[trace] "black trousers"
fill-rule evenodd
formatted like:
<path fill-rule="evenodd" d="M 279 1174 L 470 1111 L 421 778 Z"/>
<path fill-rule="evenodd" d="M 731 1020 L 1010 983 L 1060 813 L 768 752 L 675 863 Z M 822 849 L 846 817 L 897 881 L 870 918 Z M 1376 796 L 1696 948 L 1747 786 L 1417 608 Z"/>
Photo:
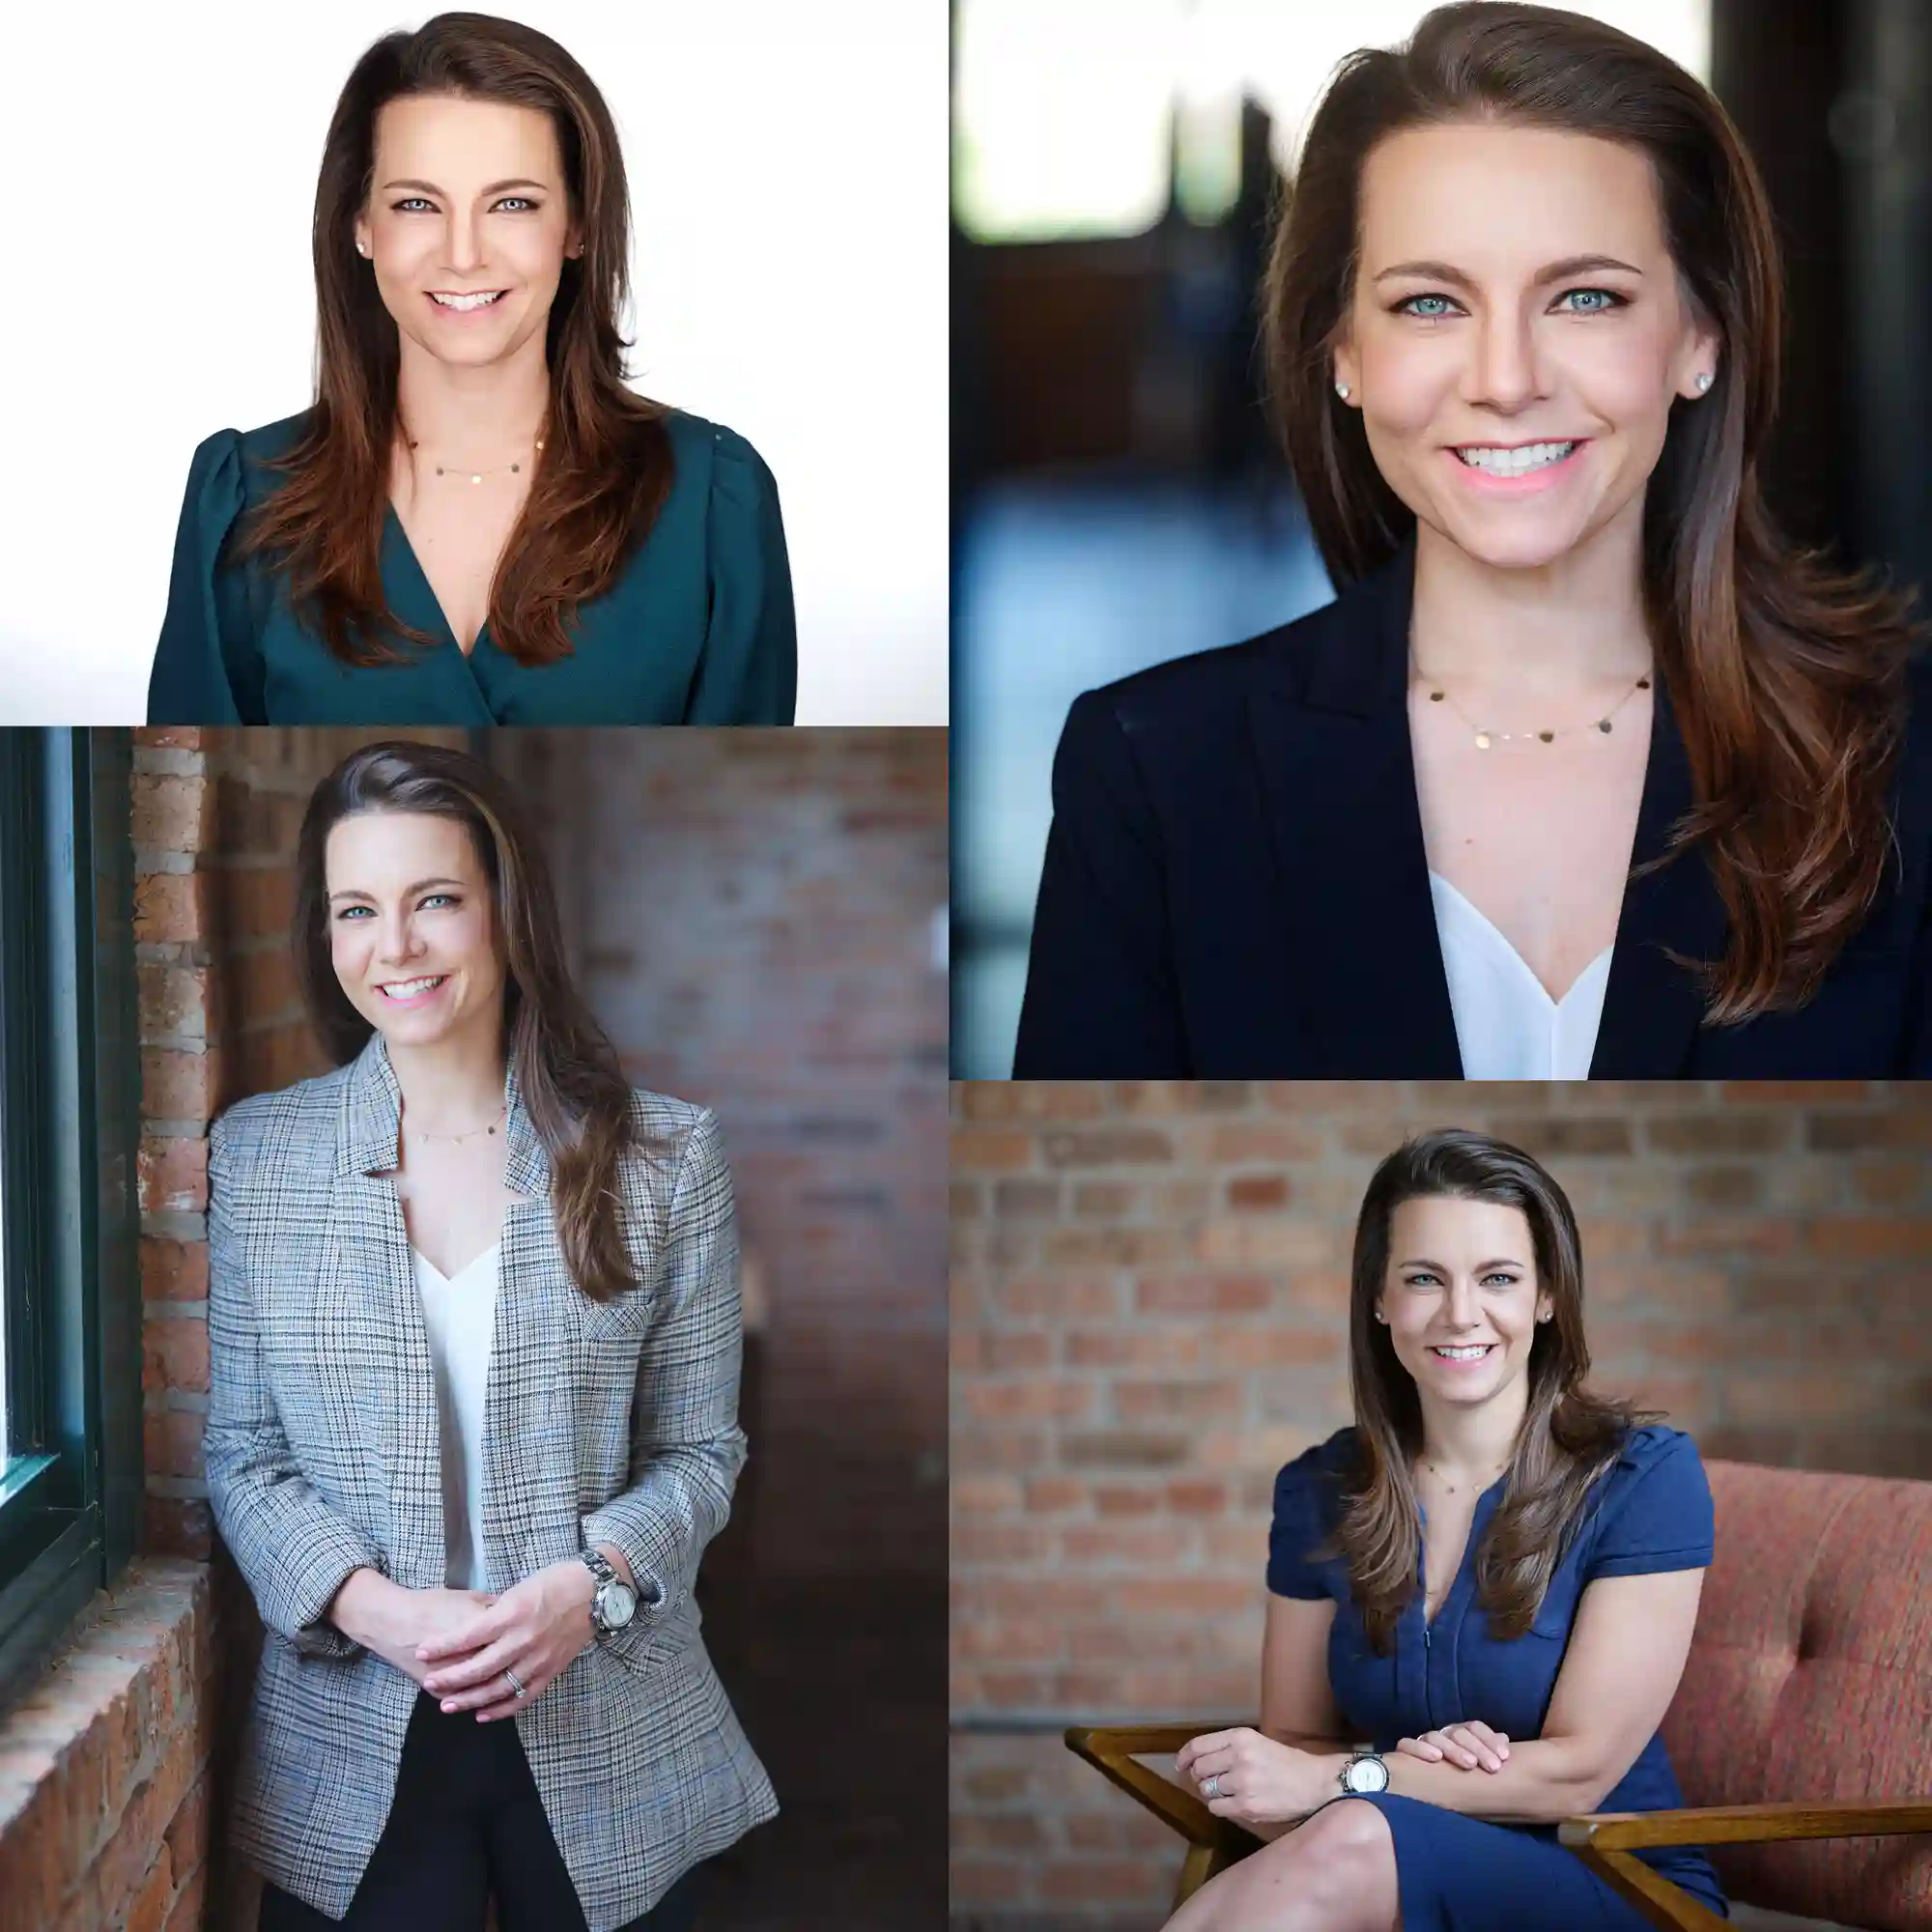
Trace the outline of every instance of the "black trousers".
<path fill-rule="evenodd" d="M 265 1887 L 258 1932 L 483 1932 L 487 1900 L 494 1892 L 499 1932 L 586 1932 L 586 1924 L 512 1720 L 478 1723 L 473 1713 L 443 1714 L 435 1698 L 420 1692 L 406 1736 L 391 1812 L 345 1918 L 337 1922 L 272 1884 Z M 621 1932 L 690 1932 L 696 1925 L 702 1866 L 686 1871 L 652 1910 L 630 1921 Z"/>

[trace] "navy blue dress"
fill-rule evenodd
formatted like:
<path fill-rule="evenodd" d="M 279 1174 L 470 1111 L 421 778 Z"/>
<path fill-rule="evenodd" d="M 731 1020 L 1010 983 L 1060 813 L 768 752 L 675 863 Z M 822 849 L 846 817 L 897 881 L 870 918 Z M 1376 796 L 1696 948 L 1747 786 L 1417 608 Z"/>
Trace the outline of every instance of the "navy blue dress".
<path fill-rule="evenodd" d="M 1352 1458 L 1355 1431 L 1347 1428 L 1287 1465 L 1277 1478 L 1267 1574 L 1268 1589 L 1279 1596 L 1337 1602 L 1328 1656 L 1330 1688 L 1351 1732 L 1389 1753 L 1404 1737 L 1477 1719 L 1522 1743 L 1540 1736 L 1582 1590 L 1598 1577 L 1707 1567 L 1713 1555 L 1714 1515 L 1707 1481 L 1692 1438 L 1667 1427 L 1633 1430 L 1619 1460 L 1590 1493 L 1583 1522 L 1557 1569 L 1530 1632 L 1509 1642 L 1491 1636 L 1487 1613 L 1475 1603 L 1475 1555 L 1504 1489 L 1500 1479 L 1480 1496 L 1460 1569 L 1432 1624 L 1426 1624 L 1420 1559 L 1416 1593 L 1401 1615 L 1391 1655 L 1374 1656 L 1342 1562 L 1310 1556 L 1340 1521 L 1342 1477 Z M 1394 1841 L 1405 1932 L 1644 1932 L 1649 1923 L 1557 1841 L 1555 1826 L 1492 1823 L 1397 1794 L 1367 1797 L 1385 1814 Z M 1659 1733 L 1599 1808 L 1609 1812 L 1677 1808 L 1684 1801 Z M 1729 1916 L 1715 1872 L 1700 1847 L 1671 1847 L 1635 1855 L 1715 1911 Z"/>

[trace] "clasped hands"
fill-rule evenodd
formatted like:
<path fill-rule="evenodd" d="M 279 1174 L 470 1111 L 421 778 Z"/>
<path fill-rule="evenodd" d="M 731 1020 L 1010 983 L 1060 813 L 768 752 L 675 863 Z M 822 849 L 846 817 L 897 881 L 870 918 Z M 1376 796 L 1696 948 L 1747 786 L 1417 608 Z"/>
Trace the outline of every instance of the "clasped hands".
<path fill-rule="evenodd" d="M 1252 1830 L 1302 1817 L 1342 1794 L 1338 1776 L 1347 1754 L 1318 1754 L 1270 1739 L 1254 1728 L 1242 1727 L 1207 1734 L 1189 1741 L 1176 1756 L 1177 1772 L 1194 1784 L 1210 1812 Z M 1424 1762 L 1445 1763 L 1462 1770 L 1499 1771 L 1509 1755 L 1508 1736 L 1472 1719 L 1401 1741 L 1397 1750 Z"/>
<path fill-rule="evenodd" d="M 473 1710 L 482 1721 L 508 1717 L 539 1695 L 595 1638 L 589 1609 L 597 1582 L 586 1565 L 574 1557 L 540 1569 L 498 1595 L 447 1588 L 409 1590 L 370 1571 L 357 1571 L 338 1598 L 333 1616 L 338 1628 L 417 1682 L 448 1713 Z M 513 1672 L 525 1694 L 518 1698 L 505 1672 Z"/>

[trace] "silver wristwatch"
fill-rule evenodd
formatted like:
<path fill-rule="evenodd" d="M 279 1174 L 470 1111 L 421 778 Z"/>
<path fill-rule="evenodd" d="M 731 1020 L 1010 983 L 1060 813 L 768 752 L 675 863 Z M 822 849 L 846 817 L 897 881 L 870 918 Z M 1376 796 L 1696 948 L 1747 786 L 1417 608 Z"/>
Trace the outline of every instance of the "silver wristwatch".
<path fill-rule="evenodd" d="M 599 1637 L 622 1630 L 632 1622 L 637 1608 L 637 1594 L 620 1577 L 605 1556 L 594 1548 L 581 1551 L 582 1559 L 596 1580 L 590 1610 L 593 1627 Z"/>
<path fill-rule="evenodd" d="M 1339 1775 L 1339 1783 L 1345 1795 L 1368 1795 L 1387 1791 L 1389 1784 L 1389 1771 L 1384 1759 L 1373 1750 L 1360 1750 L 1350 1755 Z"/>

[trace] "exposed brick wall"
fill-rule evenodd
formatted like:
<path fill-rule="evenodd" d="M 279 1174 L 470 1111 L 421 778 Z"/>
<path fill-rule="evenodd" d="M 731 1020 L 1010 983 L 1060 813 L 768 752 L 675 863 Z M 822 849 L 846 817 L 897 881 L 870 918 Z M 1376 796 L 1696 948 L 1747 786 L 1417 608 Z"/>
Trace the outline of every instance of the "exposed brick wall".
<path fill-rule="evenodd" d="M 764 1573 L 796 1577 L 937 1573 L 944 1523 L 947 977 L 933 959 L 933 919 L 947 893 L 946 748 L 943 730 L 497 733 L 491 751 L 543 813 L 579 983 L 639 1084 L 718 1109 L 738 1189 L 743 1242 L 767 1304 L 762 1385 L 746 1495 Z"/>
<path fill-rule="evenodd" d="M 946 896 L 944 733 L 842 733 L 496 734 L 490 755 L 535 790 L 573 919 L 583 988 L 625 1050 L 634 1079 L 717 1106 L 726 1124 L 753 1276 L 771 1309 L 753 1489 L 770 1492 L 733 1531 L 757 1538 L 753 1568 L 844 1590 L 858 1568 L 937 1580 L 944 1457 L 945 978 L 932 959 L 931 918 Z M 208 1404 L 207 1123 L 231 1100 L 323 1070 L 289 973 L 290 856 L 312 784 L 370 732 L 151 728 L 135 733 L 132 818 L 143 1087 L 140 1179 L 147 1548 L 180 1587 L 156 1595 L 138 1576 L 108 1608 L 156 1621 L 153 1654 L 130 1654 L 111 1733 L 132 1754 L 126 1802 L 109 1773 L 99 1833 L 88 1828 L 98 1720 L 86 1696 L 54 1693 L 33 1745 L 0 1731 L 0 1912 L 19 1867 L 80 1926 L 119 1923 L 124 1896 L 141 1926 L 252 1923 L 253 1886 L 209 1858 L 259 1634 L 243 1586 L 213 1544 L 200 1441 Z M 938 1641 L 937 1621 L 906 1635 L 925 1683 Z M 185 1643 L 221 1658 L 216 1671 L 163 1666 Z M 86 1659 L 47 1683 L 100 1685 Z M 758 1654 L 787 1655 L 781 1638 L 762 1634 Z M 887 1662 L 901 1705 L 905 1659 Z M 467 732 L 410 732 L 463 747 Z M 733 1605 L 713 1605 L 724 1638 Z"/>
<path fill-rule="evenodd" d="M 1411 1130 L 1456 1123 L 1495 1133 L 1539 1154 L 1570 1195 L 1582 1226 L 1594 1382 L 1665 1409 L 1710 1455 L 1799 1466 L 1932 1478 L 1932 1335 L 1923 1319 L 1932 1248 L 1932 1093 L 1913 1085 L 1545 1087 L 1226 1083 L 1190 1086 L 1009 1083 L 954 1087 L 952 1509 L 954 1902 L 956 1911 L 988 1923 L 1158 1925 L 1179 1866 L 1178 1842 L 1062 1747 L 1056 1726 L 1079 1719 L 1236 1719 L 1255 1707 L 1271 1479 L 1282 1463 L 1350 1420 L 1345 1349 L 1348 1260 L 1359 1200 L 1375 1163 Z"/>
<path fill-rule="evenodd" d="M 152 728 L 134 733 L 130 808 L 142 1088 L 139 1179 L 145 1482 L 142 1564 L 97 1606 L 91 1623 L 0 1732 L 0 1926 L 169 1929 L 251 1922 L 252 1889 L 221 1880 L 210 1847 L 260 1632 L 226 1558 L 209 1571 L 213 1541 L 202 1453 L 208 1389 L 207 1123 L 230 1100 L 322 1069 L 288 972 L 289 854 L 312 784 L 369 732 Z M 465 732 L 413 733 L 462 746 Z"/>
<path fill-rule="evenodd" d="M 315 783 L 355 747 L 388 733 L 349 729 L 147 727 L 134 732 L 131 826 L 135 864 L 135 929 L 143 1064 L 141 1186 L 147 1497 L 144 1547 L 207 1558 L 212 1537 L 200 1444 L 208 1387 L 206 1208 L 208 1123 L 231 1101 L 327 1069 L 302 1014 L 291 968 L 292 859 L 302 813 Z M 410 737 L 464 749 L 469 734 L 449 728 L 408 732 Z"/>
<path fill-rule="evenodd" d="M 30 1694 L 10 1712 L 0 1732 L 0 1932 L 200 1932 L 207 1893 L 214 1645 L 208 1568 L 188 1561 L 138 1560 L 110 1598 L 99 1605 Z"/>

